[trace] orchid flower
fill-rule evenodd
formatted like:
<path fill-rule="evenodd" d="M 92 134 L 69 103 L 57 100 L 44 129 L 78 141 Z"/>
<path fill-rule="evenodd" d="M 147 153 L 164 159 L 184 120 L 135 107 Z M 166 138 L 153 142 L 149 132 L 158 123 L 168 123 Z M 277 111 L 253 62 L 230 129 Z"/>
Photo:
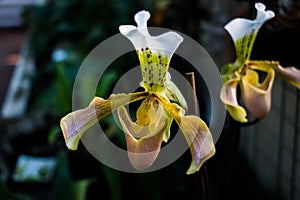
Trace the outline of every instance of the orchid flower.
<path fill-rule="evenodd" d="M 274 79 L 276 74 L 286 80 L 300 89 L 300 71 L 293 67 L 289 67 L 283 68 L 277 61 L 260 61 L 250 60 L 250 56 L 256 36 L 261 26 L 268 20 L 275 16 L 274 12 L 267 10 L 264 4 L 256 2 L 255 7 L 257 10 L 257 15 L 254 20 L 250 20 L 242 18 L 238 18 L 234 19 L 224 26 L 227 31 L 228 31 L 233 40 L 236 51 L 236 61 L 223 66 L 222 71 L 222 77 L 224 84 L 221 90 L 220 98 L 225 104 L 227 110 L 234 119 L 241 122 L 247 122 L 247 113 L 245 109 L 238 104 L 237 93 L 238 86 L 240 86 L 243 100 L 248 111 L 256 118 L 264 118 L 269 113 L 271 105 L 271 92 Z M 266 76 L 263 81 L 260 81 L 258 71 L 266 73 Z"/>
<path fill-rule="evenodd" d="M 60 124 L 67 147 L 71 150 L 76 150 L 80 139 L 87 129 L 114 111 L 116 111 L 126 139 L 128 156 L 132 166 L 138 170 L 143 170 L 151 166 L 157 157 L 161 147 L 162 141 L 167 142 L 170 136 L 170 129 L 173 118 L 178 125 L 186 139 L 190 149 L 192 157 L 192 162 L 186 174 L 192 174 L 199 170 L 203 163 L 215 154 L 215 149 L 212 136 L 206 124 L 197 116 L 189 115 L 185 117 L 186 102 L 176 85 L 172 82 L 168 69 L 171 58 L 177 48 L 183 40 L 181 36 L 174 32 L 168 32 L 158 36 L 152 36 L 148 33 L 147 22 L 150 17 L 149 11 L 139 11 L 134 18 L 138 26 L 127 25 L 123 25 L 119 27 L 120 32 L 131 41 L 136 50 L 140 62 L 140 66 L 142 74 L 142 82 L 139 84 L 144 88 L 144 92 L 138 92 L 126 94 L 113 94 L 106 100 L 99 97 L 95 97 L 88 107 L 70 113 L 63 117 Z M 139 100 L 143 100 L 136 112 L 136 121 L 133 122 L 124 105 L 131 103 Z"/>

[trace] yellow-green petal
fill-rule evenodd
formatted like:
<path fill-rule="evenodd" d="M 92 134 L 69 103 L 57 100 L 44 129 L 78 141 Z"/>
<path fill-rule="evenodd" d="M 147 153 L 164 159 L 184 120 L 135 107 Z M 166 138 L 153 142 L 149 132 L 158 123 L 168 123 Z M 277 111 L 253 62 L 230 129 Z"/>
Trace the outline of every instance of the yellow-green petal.
<path fill-rule="evenodd" d="M 86 130 L 118 108 L 123 105 L 145 98 L 148 94 L 145 92 L 138 92 L 140 93 L 124 94 L 114 94 L 110 96 L 107 100 L 99 97 L 95 97 L 91 102 L 88 107 L 72 112 L 63 117 L 60 122 L 60 126 L 62 130 L 66 145 L 71 150 L 76 150 L 80 139 Z"/>
<path fill-rule="evenodd" d="M 185 99 L 178 87 L 176 86 L 174 82 L 170 80 L 167 85 L 167 90 L 165 92 L 166 95 L 169 100 L 169 101 L 177 103 L 178 105 L 186 110 L 188 109 L 188 107 Z"/>
<path fill-rule="evenodd" d="M 300 70 L 294 67 L 282 67 L 278 61 L 263 61 L 251 60 L 247 62 L 247 66 L 252 69 L 259 70 L 267 72 L 269 69 L 273 69 L 275 71 L 276 75 L 280 76 L 282 78 L 295 86 L 299 89 L 300 89 Z"/>
<path fill-rule="evenodd" d="M 158 109 L 160 110 L 154 109 L 150 109 L 152 105 L 152 107 L 158 107 L 158 105 L 156 105 L 152 102 L 159 102 L 157 101 L 156 101 L 153 95 L 149 95 L 141 104 L 138 109 L 136 113 L 136 117 L 137 119 L 136 123 L 140 126 L 145 126 L 150 124 L 150 127 L 152 130 L 155 129 L 157 123 L 160 123 L 160 119 L 162 115 L 166 115 L 168 119 L 168 123 L 166 129 L 164 133 L 163 142 L 167 142 L 170 137 L 171 132 L 170 131 L 171 126 L 173 119 L 171 115 L 166 111 L 163 109 Z M 165 100 L 169 102 L 169 98 L 168 100 L 167 97 L 160 97 L 165 98 Z"/>
<path fill-rule="evenodd" d="M 149 93 L 155 92 L 159 93 L 164 91 L 166 89 L 167 79 L 167 74 L 170 61 L 170 57 L 168 57 L 168 55 L 157 52 L 152 50 L 148 47 L 147 47 L 137 50 L 136 50 L 139 58 L 143 81 L 141 82 L 141 86 L 144 87 L 146 91 L 151 92 Z"/>

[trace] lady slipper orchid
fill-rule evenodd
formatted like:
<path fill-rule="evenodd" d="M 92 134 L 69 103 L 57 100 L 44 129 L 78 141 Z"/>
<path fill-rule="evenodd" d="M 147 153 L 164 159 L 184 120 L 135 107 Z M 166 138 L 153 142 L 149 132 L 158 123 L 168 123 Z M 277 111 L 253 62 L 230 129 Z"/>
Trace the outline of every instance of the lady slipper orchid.
<path fill-rule="evenodd" d="M 161 147 L 161 143 L 168 141 L 170 134 L 170 127 L 174 118 L 186 139 L 191 151 L 192 162 L 186 174 L 192 174 L 199 170 L 202 164 L 208 159 L 214 155 L 215 149 L 212 136 L 206 124 L 199 117 L 191 115 L 185 116 L 186 103 L 182 95 L 176 85 L 172 82 L 168 69 L 171 57 L 183 39 L 180 35 L 174 32 L 168 32 L 158 36 L 152 36 L 148 33 L 147 26 L 147 22 L 150 17 L 149 11 L 140 11 L 135 16 L 137 27 L 130 25 L 123 25 L 119 27 L 120 32 L 131 41 L 135 48 L 139 59 L 142 75 L 142 80 L 141 85 L 146 91 L 127 94 L 113 94 L 106 100 L 99 97 L 95 97 L 88 107 L 70 113 L 61 119 L 61 127 L 67 147 L 72 150 L 76 150 L 80 139 L 87 129 L 112 112 L 116 111 L 126 139 L 128 156 L 132 166 L 139 170 L 143 170 L 151 166 L 157 157 Z M 144 99 L 140 105 L 136 112 L 136 121 L 133 122 L 124 105 L 137 101 Z"/>
<path fill-rule="evenodd" d="M 236 51 L 236 61 L 223 66 L 222 71 L 222 77 L 224 84 L 221 90 L 220 98 L 225 104 L 227 110 L 234 119 L 241 122 L 247 122 L 247 113 L 245 109 L 238 104 L 237 93 L 238 86 L 240 86 L 245 105 L 250 113 L 257 118 L 263 118 L 269 113 L 271 105 L 271 91 L 275 76 L 275 74 L 290 82 L 298 88 L 300 88 L 300 71 L 293 67 L 288 67 L 284 68 L 280 66 L 279 62 L 271 61 L 254 61 L 249 59 L 256 36 L 261 26 L 268 20 L 275 16 L 274 12 L 267 10 L 263 3 L 256 3 L 255 7 L 257 10 L 257 17 L 253 20 L 238 18 L 234 19 L 227 24 L 225 28 L 229 33 L 233 40 Z M 263 81 L 259 81 L 259 71 L 267 74 Z"/>

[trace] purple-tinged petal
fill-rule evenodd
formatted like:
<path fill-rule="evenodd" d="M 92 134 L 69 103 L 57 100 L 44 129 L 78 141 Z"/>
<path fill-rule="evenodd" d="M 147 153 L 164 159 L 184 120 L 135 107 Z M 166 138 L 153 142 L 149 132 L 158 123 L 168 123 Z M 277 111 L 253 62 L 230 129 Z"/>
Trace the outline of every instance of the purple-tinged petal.
<path fill-rule="evenodd" d="M 125 94 L 120 94 L 112 95 L 106 100 L 99 97 L 95 97 L 91 102 L 89 106 L 83 109 L 72 112 L 63 117 L 60 122 L 60 126 L 62 130 L 66 145 L 71 150 L 76 150 L 80 139 L 86 130 L 118 108 L 123 105 L 145 98 L 148 94 L 144 92 L 139 93 Z"/>
<path fill-rule="evenodd" d="M 118 116 L 124 132 L 126 140 L 128 156 L 132 166 L 138 170 L 143 170 L 151 166 L 159 154 L 165 131 L 168 126 L 169 121 L 167 116 L 163 108 L 154 98 L 149 97 L 142 103 L 141 107 L 140 112 L 144 111 L 144 114 L 137 114 L 138 120 L 136 123 L 132 122 L 132 121 L 124 107 L 120 107 L 118 110 Z"/>
<path fill-rule="evenodd" d="M 269 113 L 271 106 L 271 92 L 275 76 L 275 73 L 273 69 L 269 69 L 267 73 L 268 73 L 266 77 L 262 83 L 259 83 L 259 78 L 257 72 L 253 70 L 247 69 L 246 74 L 242 77 L 241 84 L 243 99 L 247 108 L 253 116 L 259 118 L 263 118 Z"/>
<path fill-rule="evenodd" d="M 226 106 L 226 109 L 232 117 L 233 118 L 238 121 L 241 122 L 247 122 L 246 115 L 247 117 L 247 114 L 244 108 L 239 105 L 237 99 L 237 88 L 239 81 L 239 79 L 234 79 L 226 82 L 224 84 L 221 89 L 220 96 L 221 99 Z"/>
<path fill-rule="evenodd" d="M 300 89 L 300 70 L 294 67 L 283 67 L 279 65 L 274 69 L 277 75 L 278 75 L 287 81 L 295 86 L 299 89 Z"/>
<path fill-rule="evenodd" d="M 158 98 L 159 100 L 165 108 L 175 120 L 179 126 L 182 132 L 186 139 L 190 149 L 192 157 L 192 161 L 190 166 L 186 174 L 191 174 L 197 172 L 201 167 L 205 161 L 212 157 L 215 153 L 215 148 L 212 136 L 205 122 L 201 120 L 198 116 L 188 115 L 190 116 L 184 116 L 184 111 L 181 107 L 174 103 L 170 103 L 159 97 Z"/>
<path fill-rule="evenodd" d="M 212 157 L 215 153 L 215 148 L 212 136 L 207 126 L 204 121 L 202 121 L 199 117 L 195 116 L 182 116 L 180 119 L 176 120 L 185 137 L 187 141 L 190 146 L 190 149 L 192 157 L 192 161 L 189 168 L 187 172 L 187 174 L 191 174 L 197 172 L 201 167 L 205 161 Z"/>

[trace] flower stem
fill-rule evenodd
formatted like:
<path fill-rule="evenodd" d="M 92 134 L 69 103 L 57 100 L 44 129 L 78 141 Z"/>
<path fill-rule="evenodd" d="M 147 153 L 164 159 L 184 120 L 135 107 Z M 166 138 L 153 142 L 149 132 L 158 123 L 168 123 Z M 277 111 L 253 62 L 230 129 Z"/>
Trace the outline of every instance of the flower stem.
<path fill-rule="evenodd" d="M 208 175 L 206 167 L 206 164 L 204 163 L 201 168 L 199 174 L 200 172 L 200 176 L 201 198 L 203 200 L 207 200 L 211 199 L 210 194 L 210 188 L 208 180 Z M 192 87 L 193 91 L 194 111 L 197 116 L 201 113 L 199 113 L 199 108 L 198 103 L 196 89 L 195 76 L 194 72 L 186 72 L 185 75 Z"/>

